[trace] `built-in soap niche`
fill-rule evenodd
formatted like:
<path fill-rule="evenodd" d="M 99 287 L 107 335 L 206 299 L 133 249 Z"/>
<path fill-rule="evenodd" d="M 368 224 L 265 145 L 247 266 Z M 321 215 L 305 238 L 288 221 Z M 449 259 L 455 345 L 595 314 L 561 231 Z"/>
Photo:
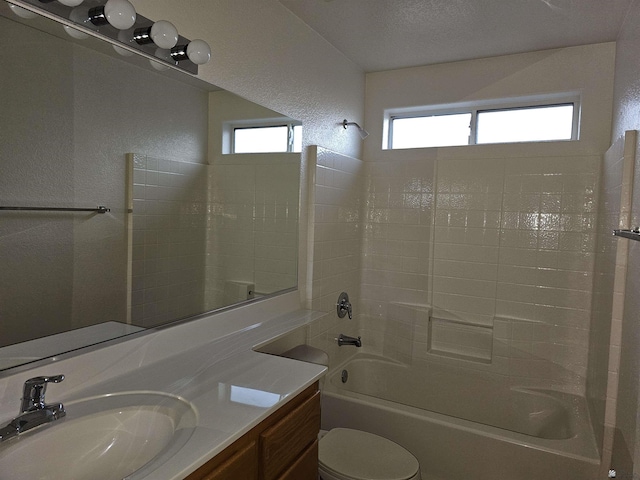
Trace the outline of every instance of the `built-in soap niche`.
<path fill-rule="evenodd" d="M 435 355 L 487 364 L 491 364 L 493 347 L 493 325 L 483 325 L 456 319 L 437 318 L 432 316 L 429 320 L 428 333 L 428 352 Z"/>

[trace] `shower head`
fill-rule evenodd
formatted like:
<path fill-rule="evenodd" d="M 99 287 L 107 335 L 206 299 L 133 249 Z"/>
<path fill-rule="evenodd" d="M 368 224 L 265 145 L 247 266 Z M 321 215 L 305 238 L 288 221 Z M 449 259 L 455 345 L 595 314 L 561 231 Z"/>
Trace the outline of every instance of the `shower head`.
<path fill-rule="evenodd" d="M 348 122 L 345 118 L 342 123 L 344 129 L 347 129 L 348 126 L 354 126 L 357 128 L 360 135 L 362 139 L 368 138 L 369 134 L 369 133 L 357 123 L 355 122 Z"/>

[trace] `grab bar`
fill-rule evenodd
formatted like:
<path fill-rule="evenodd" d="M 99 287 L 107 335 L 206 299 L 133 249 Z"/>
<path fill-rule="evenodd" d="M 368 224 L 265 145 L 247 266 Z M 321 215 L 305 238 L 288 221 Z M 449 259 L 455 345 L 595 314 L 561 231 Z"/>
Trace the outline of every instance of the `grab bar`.
<path fill-rule="evenodd" d="M 640 228 L 635 228 L 637 229 L 629 230 L 617 229 L 613 231 L 613 235 L 635 240 L 640 240 Z"/>
<path fill-rule="evenodd" d="M 26 207 L 4 206 L 0 206 L 0 210 L 11 211 L 56 211 L 79 212 L 93 212 L 101 214 L 105 213 L 110 212 L 110 209 L 104 206 L 99 206 L 95 208 L 80 208 L 50 207 Z"/>

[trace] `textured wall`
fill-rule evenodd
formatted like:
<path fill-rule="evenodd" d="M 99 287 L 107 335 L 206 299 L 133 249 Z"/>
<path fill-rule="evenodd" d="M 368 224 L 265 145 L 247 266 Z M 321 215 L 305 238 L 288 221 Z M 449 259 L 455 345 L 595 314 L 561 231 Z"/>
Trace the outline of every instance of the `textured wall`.
<path fill-rule="evenodd" d="M 73 154 L 73 106 L 68 100 L 73 97 L 73 54 L 60 47 L 64 42 L 49 40 L 52 51 L 40 48 L 40 43 L 48 40 L 47 35 L 35 32 L 31 42 L 23 42 L 5 56 L 12 68 L 3 68 L 0 74 L 0 85 L 13 87 L 2 99 L 3 122 L 0 131 L 0 157 L 2 161 L 2 173 L 0 177 L 0 203 L 7 206 L 28 204 L 70 206 L 73 202 L 73 162 L 68 160 Z M 61 328 L 68 328 L 72 310 L 73 254 L 73 215 L 44 215 L 36 213 L 3 212 L 0 223 L 0 263 L 4 266 L 0 270 L 0 347 L 31 337 L 35 324 L 43 335 L 55 333 Z M 26 28 L 0 17 L 0 36 L 3 44 L 13 43 L 16 35 L 24 39 Z M 50 72 L 49 81 L 43 83 L 39 67 Z M 50 141 L 52 137 L 60 139 L 52 149 Z M 32 323 L 30 319 L 47 319 L 40 323 Z M 29 125 L 29 131 L 25 132 L 22 127 L 26 121 Z"/>
<path fill-rule="evenodd" d="M 640 47 L 640 2 L 634 0 L 627 13 L 626 18 L 616 43 L 616 55 L 614 97 L 614 110 L 612 133 L 613 141 L 624 135 L 624 131 L 638 129 L 640 125 L 640 61 L 638 57 L 638 51 Z"/>

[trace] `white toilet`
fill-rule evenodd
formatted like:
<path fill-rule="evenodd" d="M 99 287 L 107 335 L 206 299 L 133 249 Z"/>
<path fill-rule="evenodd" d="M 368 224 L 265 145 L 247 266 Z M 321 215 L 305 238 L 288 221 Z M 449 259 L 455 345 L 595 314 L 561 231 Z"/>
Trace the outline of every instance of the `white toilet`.
<path fill-rule="evenodd" d="M 417 459 L 409 452 L 399 445 L 385 438 L 369 433 L 357 430 L 341 428 L 334 428 L 319 440 L 319 472 L 321 480 L 420 480 L 420 468 Z"/>

